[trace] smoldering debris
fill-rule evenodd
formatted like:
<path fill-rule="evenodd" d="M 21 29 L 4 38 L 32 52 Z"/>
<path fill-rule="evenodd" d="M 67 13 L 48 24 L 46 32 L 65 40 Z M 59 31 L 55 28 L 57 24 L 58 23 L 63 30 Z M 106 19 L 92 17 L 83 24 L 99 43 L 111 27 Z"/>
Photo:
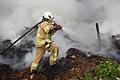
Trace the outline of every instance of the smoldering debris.
<path fill-rule="evenodd" d="M 93 72 L 94 74 L 95 68 L 95 67 L 99 62 L 111 59 L 111 60 L 116 61 L 119 63 L 120 63 L 120 60 L 111 56 L 110 57 L 106 57 L 102 55 L 90 54 L 89 58 L 85 53 L 84 51 L 74 48 L 70 48 L 66 53 L 66 57 L 63 57 L 59 59 L 56 65 L 52 66 L 49 65 L 49 57 L 44 57 L 42 62 L 40 64 L 39 70 L 36 76 L 33 80 L 60 80 L 79 79 L 84 80 L 85 73 L 89 71 Z M 6 59 L 9 59 L 9 61 L 3 61 L 2 65 L 1 63 L 0 66 L 0 71 L 4 73 L 2 74 L 0 74 L 0 79 L 5 80 L 7 79 L 12 80 L 19 80 L 29 79 L 29 76 L 30 70 L 29 66 L 25 66 L 24 61 L 20 61 L 23 60 L 24 60 L 25 55 L 32 51 L 32 47 L 34 47 L 33 41 L 26 41 L 18 45 L 13 46 L 13 48 L 9 49 L 11 50 L 6 53 L 8 54 L 0 55 L 2 56 Z M 3 42 L 6 42 L 6 46 L 11 44 L 11 40 L 6 40 L 1 42 L 1 47 L 0 49 L 4 47 Z M 15 69 L 11 68 L 12 67 L 10 66 L 15 64 L 19 66 L 16 66 Z M 19 60 L 17 61 L 12 61 L 16 59 L 14 58 L 15 57 Z M 20 50 L 17 50 L 20 46 L 21 47 Z M 14 52 L 15 49 L 19 52 Z M 16 67 L 20 68 L 19 69 L 18 71 L 16 68 Z M 18 62 L 22 62 L 22 64 L 20 63 L 20 66 Z M 24 67 L 21 70 L 21 68 L 23 65 Z M 116 42 L 115 40 L 114 38 L 114 42 Z M 11 53 L 10 55 L 9 53 L 10 51 Z M 11 52 L 12 49 L 13 52 Z M 117 54 L 116 52 L 115 54 Z M 7 73 L 6 71 L 7 69 Z M 113 39 L 113 36 L 112 37 Z M 118 40 L 117 41 L 118 43 Z M 115 47 L 115 44 L 114 45 Z M 11 62 L 13 63 L 10 63 Z"/>
<path fill-rule="evenodd" d="M 118 33 L 119 31 L 119 10 L 115 10 L 120 8 L 119 4 L 120 4 L 118 0 L 94 0 L 88 1 L 90 0 L 62 0 L 58 1 L 54 0 L 52 1 L 42 0 L 38 0 L 36 1 L 32 0 L 30 3 L 29 0 L 19 0 L 15 1 L 1 0 L 0 3 L 1 4 L 0 7 L 1 12 L 0 17 L 0 31 L 1 29 L 0 36 L 0 40 L 10 39 L 12 42 L 21 35 L 20 33 L 24 31 L 22 30 L 26 27 L 30 27 L 41 20 L 41 15 L 42 17 L 43 12 L 48 11 L 48 10 L 53 12 L 54 14 L 55 12 L 55 21 L 59 23 L 64 26 L 69 35 L 73 36 L 72 37 L 64 36 L 59 32 L 55 35 L 53 40 L 57 43 L 57 46 L 59 46 L 60 52 L 60 57 L 66 56 L 64 53 L 71 47 L 76 47 L 81 49 L 94 50 L 96 49 L 96 43 L 97 45 L 96 38 L 95 24 L 96 22 L 100 23 L 100 26 L 101 32 L 105 34 L 108 33 L 112 34 L 113 33 Z M 105 43 L 103 43 L 105 47 L 109 48 L 109 46 L 105 46 L 109 44 L 108 40 L 107 39 Z M 28 39 L 32 40 L 33 36 L 29 36 Z M 76 40 L 71 40 L 71 39 L 75 39 Z M 69 3 L 69 4 L 66 3 L 70 2 Z M 65 45 L 60 45 L 63 44 Z M 59 35 L 59 39 L 58 37 Z"/>
<path fill-rule="evenodd" d="M 35 46 L 33 41 L 26 40 L 23 42 L 20 43 L 22 44 L 12 46 L 10 49 L 9 49 L 4 53 L 0 55 L 0 63 L 12 65 L 10 66 L 13 67 L 17 69 L 18 69 L 22 68 L 25 64 L 24 60 L 26 55 L 29 53 L 31 53 L 32 55 L 33 49 Z M 5 41 L 1 41 L 0 44 L 0 50 L 1 52 L 6 49 L 6 48 L 12 44 L 11 40 L 3 40 Z M 19 66 L 14 66 L 17 65 Z"/>
<path fill-rule="evenodd" d="M 89 67 L 88 70 L 91 66 L 93 69 L 94 67 L 92 63 L 98 63 L 95 61 L 98 61 L 99 57 L 96 57 L 98 51 L 95 51 L 97 43 L 96 38 L 95 28 L 95 24 L 96 22 L 100 23 L 100 27 L 101 31 L 105 36 L 104 38 L 102 35 L 102 50 L 104 51 L 98 52 L 99 53 L 103 55 L 109 54 L 106 56 L 108 56 L 115 59 L 119 62 L 119 56 L 115 54 L 120 52 L 119 51 L 119 41 L 117 37 L 113 35 L 112 40 L 113 44 L 110 43 L 111 39 L 106 38 L 108 32 L 110 35 L 119 33 L 120 31 L 119 27 L 120 23 L 119 24 L 120 18 L 120 10 L 119 12 L 120 5 L 120 1 L 118 0 L 62 0 L 58 1 L 54 0 L 50 1 L 46 0 L 31 0 L 31 2 L 28 0 L 19 0 L 15 1 L 1 0 L 0 3 L 0 34 L 0 41 L 2 41 L 0 44 L 0 51 L 4 50 L 7 46 L 11 44 L 11 43 L 22 34 L 19 33 L 25 32 L 22 30 L 26 27 L 29 27 L 34 25 L 35 23 L 40 21 L 42 13 L 49 10 L 54 12 L 56 17 L 55 16 L 57 22 L 63 25 L 68 33 L 68 35 L 72 36 L 72 38 L 68 36 L 64 36 L 59 32 L 55 35 L 53 40 L 56 42 L 59 47 L 60 51 L 60 57 L 63 57 L 59 60 L 60 62 L 60 69 L 56 68 L 55 69 L 55 73 L 51 74 L 57 79 L 64 79 L 68 80 L 70 74 L 71 75 L 72 75 L 76 73 L 75 77 L 75 79 L 77 75 L 81 80 L 83 78 L 77 74 L 77 71 L 82 73 L 83 74 L 86 69 L 83 68 L 87 66 Z M 9 50 L 4 54 L 0 56 L 0 63 L 7 64 L 9 64 L 11 68 L 12 67 L 21 69 L 29 66 L 35 53 L 33 38 L 36 38 L 30 35 L 25 38 L 22 40 L 16 45 L 15 45 Z M 6 70 L 1 68 L 6 68 L 9 70 L 8 74 L 12 74 L 10 75 L 4 74 L 4 77 L 1 73 L 1 79 L 5 80 L 9 79 L 14 80 L 13 77 L 18 80 L 18 78 L 24 78 L 24 74 L 27 78 L 28 70 L 28 69 L 21 71 L 23 72 L 14 73 L 10 73 L 12 69 L 8 67 L 0 66 L 1 70 L 5 71 Z M 79 50 L 72 49 L 72 52 L 70 49 L 71 55 L 67 53 L 67 58 L 65 52 L 71 47 L 73 47 L 78 48 L 84 50 L 89 50 L 94 52 L 94 54 L 89 53 L 89 58 L 91 58 L 86 60 L 86 55 L 82 54 L 82 55 L 78 57 L 75 55 L 72 54 L 79 52 Z M 54 69 L 49 66 L 45 66 L 44 70 L 46 75 L 41 74 L 37 74 L 40 79 L 42 78 L 45 80 L 50 76 L 49 69 Z M 66 71 L 67 72 L 63 72 L 57 71 L 61 73 L 59 75 L 56 71 L 56 70 L 60 70 L 62 69 Z M 80 68 L 74 68 L 69 66 L 70 62 L 74 67 L 76 66 Z M 90 62 L 88 64 L 88 60 L 92 61 Z M 44 64 L 48 65 L 48 62 Z M 92 64 L 89 68 L 90 63 Z M 5 40 L 8 39 L 10 40 Z M 7 75 L 8 77 L 5 76 Z"/>
<path fill-rule="evenodd" d="M 102 61 L 104 61 L 109 59 L 111 58 L 107 58 L 102 56 L 94 56 L 90 58 L 87 58 L 83 51 L 82 50 L 74 49 L 76 48 L 72 48 L 67 51 L 67 56 L 63 58 L 60 58 L 57 63 L 56 65 L 52 66 L 51 66 L 48 64 L 49 60 L 48 58 L 45 59 L 46 61 L 42 69 L 36 73 L 36 76 L 32 79 L 35 80 L 68 80 L 73 79 L 77 78 L 76 79 L 80 78 L 80 80 L 84 80 L 85 73 L 90 71 L 94 73 L 95 71 L 95 66 Z M 9 68 L 9 66 L 5 65 L 1 65 L 0 64 L 1 69 L 0 70 L 1 71 L 9 71 L 3 74 L 0 74 L 0 79 L 5 80 L 7 79 L 12 80 L 20 80 L 18 79 L 22 80 L 27 79 L 29 80 L 30 76 L 29 78 L 30 69 L 29 68 L 23 69 L 25 70 L 19 71 L 17 72 Z M 2 68 L 1 66 L 5 66 L 3 67 Z"/>
<path fill-rule="evenodd" d="M 120 54 L 120 34 L 116 34 L 118 35 L 112 35 L 111 39 L 112 38 L 113 49 L 114 48 L 118 54 L 119 52 Z"/>

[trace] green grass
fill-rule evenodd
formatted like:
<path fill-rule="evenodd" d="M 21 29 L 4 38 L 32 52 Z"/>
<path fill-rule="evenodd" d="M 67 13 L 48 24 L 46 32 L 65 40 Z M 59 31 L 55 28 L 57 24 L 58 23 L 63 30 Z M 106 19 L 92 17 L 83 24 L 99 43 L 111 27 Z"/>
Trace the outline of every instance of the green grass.
<path fill-rule="evenodd" d="M 100 78 L 104 80 L 117 80 L 116 77 L 117 75 L 120 71 L 120 65 L 117 64 L 110 60 L 106 61 L 103 61 L 96 66 L 96 73 L 94 73 L 95 75 L 94 77 L 93 74 L 89 72 L 85 74 L 85 80 L 95 80 L 95 77 Z"/>
<path fill-rule="evenodd" d="M 96 74 L 98 77 L 103 79 L 104 80 L 117 80 L 116 77 L 117 73 L 119 70 L 119 66 L 111 61 L 112 60 L 110 60 L 102 62 L 96 66 Z"/>

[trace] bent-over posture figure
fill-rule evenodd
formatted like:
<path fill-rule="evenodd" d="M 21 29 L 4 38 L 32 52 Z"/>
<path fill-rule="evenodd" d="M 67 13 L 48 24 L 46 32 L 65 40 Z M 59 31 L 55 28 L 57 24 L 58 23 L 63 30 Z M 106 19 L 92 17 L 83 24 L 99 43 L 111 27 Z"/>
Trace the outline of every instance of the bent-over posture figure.
<path fill-rule="evenodd" d="M 56 62 L 58 55 L 58 49 L 54 42 L 51 40 L 52 35 L 54 35 L 54 33 L 58 30 L 62 29 L 63 28 L 59 25 L 58 25 L 54 22 L 53 21 L 54 17 L 52 13 L 48 12 L 45 12 L 43 16 L 43 18 L 41 22 L 38 26 L 38 28 L 36 38 L 36 42 L 35 40 L 36 46 L 36 55 L 32 63 L 31 68 L 31 73 L 32 73 L 37 70 L 38 65 L 44 55 L 46 50 L 49 50 L 47 51 L 52 53 L 51 54 L 49 60 L 49 64 L 52 65 L 56 64 Z"/>

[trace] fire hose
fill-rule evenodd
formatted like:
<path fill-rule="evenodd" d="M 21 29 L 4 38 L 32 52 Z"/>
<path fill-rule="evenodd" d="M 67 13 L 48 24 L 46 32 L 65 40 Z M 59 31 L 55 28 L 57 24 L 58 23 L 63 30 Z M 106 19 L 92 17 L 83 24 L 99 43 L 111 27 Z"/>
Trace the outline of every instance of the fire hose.
<path fill-rule="evenodd" d="M 16 43 L 25 36 L 31 31 L 35 28 L 39 27 L 38 26 L 38 24 L 42 23 L 40 22 L 36 24 L 36 25 L 29 29 L 29 30 L 16 40 L 9 46 L 0 53 L 1 56 L 3 54 L 8 50 Z M 54 22 L 53 25 L 57 27 L 54 29 L 58 30 L 61 30 L 62 28 L 62 26 L 57 24 L 57 23 Z"/>
<path fill-rule="evenodd" d="M 38 26 L 38 24 L 42 23 L 40 22 L 36 24 L 36 25 L 29 29 L 29 30 L 16 40 L 9 46 L 1 52 L 0 51 L 0 55 L 3 54 L 8 50 L 16 43 L 25 36 L 31 31 L 35 28 L 39 27 Z M 64 37 L 65 37 L 73 42 L 73 41 L 77 41 L 72 38 L 66 33 L 62 30 L 62 26 L 57 24 L 54 22 L 53 25 L 57 27 L 54 29 L 59 30 L 60 30 L 64 33 Z M 98 41 L 100 46 L 100 40 L 99 27 L 97 22 L 96 25 L 98 37 Z"/>
<path fill-rule="evenodd" d="M 30 29 L 30 30 L 25 33 L 20 37 L 16 40 L 9 46 L 0 53 L 0 55 L 3 54 L 8 50 L 16 43 L 25 36 L 31 31 L 38 26 L 39 23 L 40 25 L 40 22 L 38 23 L 34 26 L 31 28 Z"/>

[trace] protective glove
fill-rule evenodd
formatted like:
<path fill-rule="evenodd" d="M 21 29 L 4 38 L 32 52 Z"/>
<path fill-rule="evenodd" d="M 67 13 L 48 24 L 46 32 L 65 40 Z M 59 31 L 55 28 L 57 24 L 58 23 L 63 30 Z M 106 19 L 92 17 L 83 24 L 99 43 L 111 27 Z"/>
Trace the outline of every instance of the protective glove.
<path fill-rule="evenodd" d="M 62 26 L 58 24 L 55 22 L 53 22 L 53 24 L 54 28 L 52 29 L 57 30 L 62 30 Z"/>

